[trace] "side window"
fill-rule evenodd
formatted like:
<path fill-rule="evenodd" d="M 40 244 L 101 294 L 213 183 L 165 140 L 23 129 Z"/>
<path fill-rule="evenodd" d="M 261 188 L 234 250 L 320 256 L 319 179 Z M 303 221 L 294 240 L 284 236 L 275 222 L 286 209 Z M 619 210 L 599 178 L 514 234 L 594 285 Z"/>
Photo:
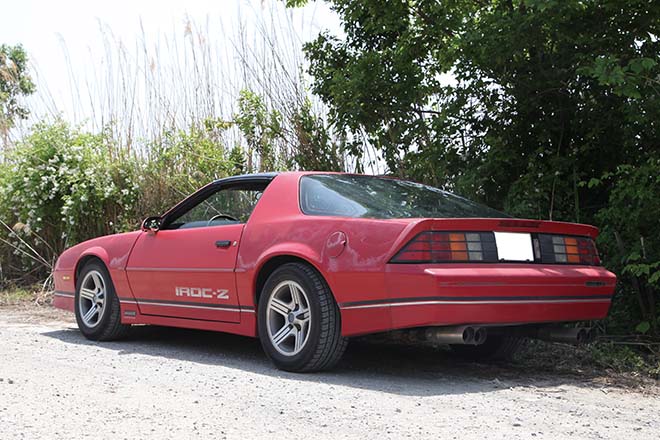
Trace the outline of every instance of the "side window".
<path fill-rule="evenodd" d="M 262 190 L 246 189 L 235 189 L 231 188 L 217 191 L 178 217 L 172 220 L 167 229 L 181 229 L 242 223 L 247 221 L 261 195 Z"/>

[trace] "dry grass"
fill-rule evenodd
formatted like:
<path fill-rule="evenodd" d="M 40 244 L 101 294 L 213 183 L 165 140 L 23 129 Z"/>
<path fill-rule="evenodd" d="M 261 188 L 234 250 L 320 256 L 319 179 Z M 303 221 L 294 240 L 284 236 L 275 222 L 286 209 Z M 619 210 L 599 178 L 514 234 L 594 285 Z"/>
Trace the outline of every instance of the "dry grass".
<path fill-rule="evenodd" d="M 306 64 L 302 50 L 303 43 L 315 36 L 315 30 L 308 29 L 310 17 L 301 16 L 299 11 L 284 11 L 284 2 L 265 2 L 259 10 L 242 9 L 233 20 L 207 18 L 202 24 L 187 17 L 169 33 L 152 34 L 144 31 L 133 41 L 117 35 L 106 25 L 99 23 L 99 34 L 89 38 L 101 40 L 95 45 L 103 47 L 103 51 L 89 54 L 86 59 L 75 59 L 70 56 L 66 41 L 60 41 L 68 67 L 71 95 L 62 102 L 49 90 L 48 81 L 36 70 L 37 94 L 29 100 L 32 117 L 12 134 L 15 141 L 28 133 L 33 122 L 57 118 L 65 107 L 69 109 L 65 116 L 69 122 L 94 132 L 105 131 L 113 141 L 109 155 L 120 160 L 127 152 L 149 158 L 153 145 L 161 143 L 166 133 L 203 126 L 206 120 L 232 121 L 237 111 L 237 101 L 241 90 L 248 90 L 261 97 L 268 109 L 279 113 L 282 117 L 283 138 L 274 146 L 277 157 L 285 159 L 293 157 L 299 147 L 295 115 L 306 100 L 311 100 L 313 113 L 329 130 L 333 138 L 338 138 L 329 125 L 327 107 L 308 91 L 311 80 L 305 73 Z M 237 145 L 246 145 L 246 140 L 235 126 L 222 133 L 222 144 L 227 151 Z M 374 164 L 366 164 L 366 172 L 382 173 L 374 150 L 365 146 L 367 156 Z M 342 161 L 350 172 L 356 168 L 356 162 L 348 157 Z"/>
<path fill-rule="evenodd" d="M 50 305 L 52 302 L 53 292 L 48 290 L 44 290 L 41 285 L 33 285 L 35 286 L 23 287 L 9 287 L 0 291 L 0 306 L 32 305 L 39 306 Z"/>

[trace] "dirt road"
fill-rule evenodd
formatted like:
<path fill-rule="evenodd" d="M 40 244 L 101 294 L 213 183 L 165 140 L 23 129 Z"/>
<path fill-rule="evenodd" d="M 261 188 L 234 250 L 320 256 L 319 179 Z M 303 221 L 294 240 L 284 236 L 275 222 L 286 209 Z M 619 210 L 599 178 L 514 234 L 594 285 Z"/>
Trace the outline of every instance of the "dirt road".
<path fill-rule="evenodd" d="M 0 308 L 0 439 L 35 439 L 250 438 L 469 439 L 498 438 L 516 439 L 609 438 L 657 439 L 660 428 L 660 399 L 655 388 L 635 392 L 606 386 L 592 378 L 561 375 L 540 375 L 517 366 L 493 367 L 458 363 L 447 354 L 428 348 L 409 348 L 360 343 L 352 345 L 340 366 L 334 372 L 310 375 L 289 374 L 275 370 L 264 357 L 257 341 L 241 337 L 195 331 L 141 327 L 127 341 L 97 344 L 84 340 L 69 316 L 48 308 Z"/>

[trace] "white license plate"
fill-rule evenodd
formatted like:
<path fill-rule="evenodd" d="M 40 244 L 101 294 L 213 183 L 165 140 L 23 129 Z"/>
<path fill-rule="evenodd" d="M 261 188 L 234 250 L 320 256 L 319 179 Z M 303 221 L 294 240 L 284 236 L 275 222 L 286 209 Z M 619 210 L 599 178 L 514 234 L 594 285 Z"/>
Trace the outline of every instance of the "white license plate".
<path fill-rule="evenodd" d="M 494 232 L 499 259 L 506 261 L 534 261 L 533 247 L 532 242 L 531 235 L 527 233 Z"/>

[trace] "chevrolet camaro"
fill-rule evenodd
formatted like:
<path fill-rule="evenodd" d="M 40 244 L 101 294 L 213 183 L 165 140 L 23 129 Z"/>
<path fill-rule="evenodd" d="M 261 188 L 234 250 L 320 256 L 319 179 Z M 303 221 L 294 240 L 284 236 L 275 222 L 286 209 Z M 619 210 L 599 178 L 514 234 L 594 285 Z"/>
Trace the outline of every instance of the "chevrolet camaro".
<path fill-rule="evenodd" d="M 594 242 L 598 232 L 595 227 L 570 223 L 517 219 L 437 188 L 386 177 L 320 172 L 287 172 L 235 176 L 214 181 L 195 192 L 162 215 L 146 218 L 138 231 L 100 237 L 76 245 L 61 253 L 54 270 L 55 291 L 54 306 L 74 311 L 80 331 L 87 339 L 105 341 L 120 338 L 136 323 L 227 332 L 259 338 L 267 356 L 281 369 L 303 372 L 329 369 L 339 361 L 350 337 L 375 333 L 404 334 L 407 338 L 449 345 L 459 355 L 471 358 L 500 358 L 510 356 L 524 337 L 570 342 L 587 341 L 593 333 L 586 327 L 559 325 L 605 318 L 611 303 L 617 277 L 601 266 Z"/>

